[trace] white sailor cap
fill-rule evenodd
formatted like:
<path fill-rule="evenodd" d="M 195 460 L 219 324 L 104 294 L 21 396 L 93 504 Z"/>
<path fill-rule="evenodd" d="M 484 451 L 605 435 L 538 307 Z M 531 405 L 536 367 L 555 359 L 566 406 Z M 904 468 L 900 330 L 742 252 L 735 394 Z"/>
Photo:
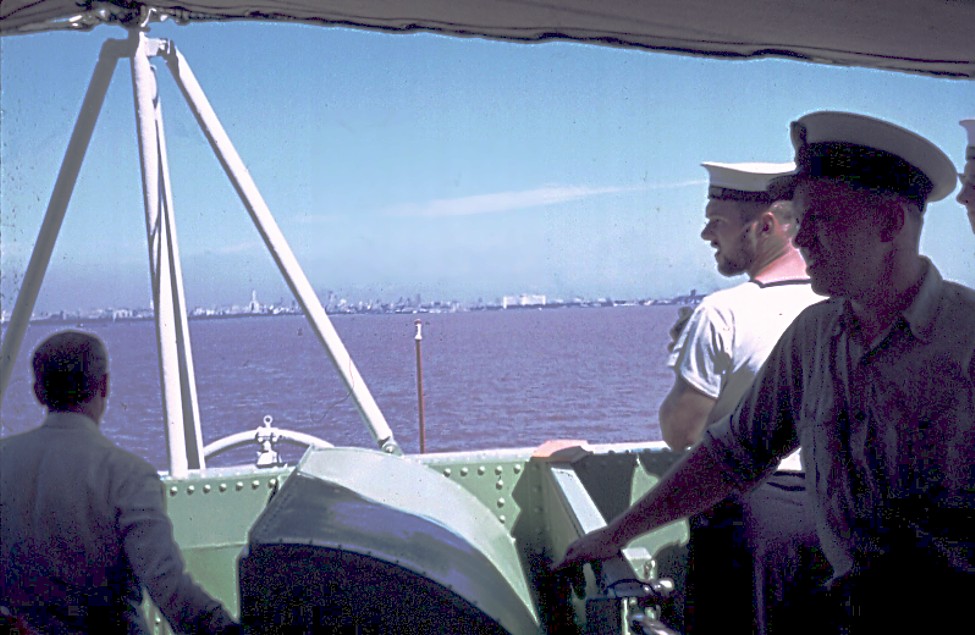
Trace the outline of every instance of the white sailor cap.
<path fill-rule="evenodd" d="M 737 163 L 705 162 L 701 164 L 709 173 L 709 198 L 714 199 L 769 203 L 782 198 L 791 198 L 791 191 L 786 187 L 779 187 L 779 185 L 788 185 L 789 177 L 795 173 L 796 166 L 794 162 L 774 163 L 761 163 L 757 162 Z"/>
<path fill-rule="evenodd" d="M 906 129 L 882 120 L 847 112 L 820 111 L 808 114 L 792 123 L 792 140 L 796 150 L 797 177 L 802 178 L 834 178 L 860 187 L 897 192 L 914 200 L 923 206 L 925 202 L 943 199 L 953 191 L 957 182 L 956 171 L 949 157 L 930 141 Z"/>
<path fill-rule="evenodd" d="M 967 119 L 960 121 L 960 125 L 967 131 L 966 161 L 975 159 L 975 119 Z"/>

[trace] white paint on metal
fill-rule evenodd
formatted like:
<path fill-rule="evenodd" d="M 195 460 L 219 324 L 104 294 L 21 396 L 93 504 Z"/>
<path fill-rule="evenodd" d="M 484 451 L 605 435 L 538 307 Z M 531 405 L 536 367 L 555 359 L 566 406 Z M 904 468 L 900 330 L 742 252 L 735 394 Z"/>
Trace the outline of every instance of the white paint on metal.
<path fill-rule="evenodd" d="M 188 325 L 188 308 L 186 303 L 175 221 L 175 217 L 161 102 L 157 95 L 154 114 L 157 131 L 157 138 L 160 168 L 162 203 L 160 223 L 165 227 L 166 245 L 169 252 L 169 268 L 167 272 L 173 300 L 172 314 L 178 367 L 175 371 L 178 375 L 187 462 L 190 469 L 205 469 L 200 415 L 197 394 L 190 333 Z M 156 39 L 150 48 L 157 49 L 164 44 Z"/>
<path fill-rule="evenodd" d="M 171 273 L 171 252 L 169 246 L 169 225 L 165 220 L 161 211 L 162 204 L 160 155 L 155 103 L 159 98 L 154 70 L 149 62 L 150 42 L 143 32 L 132 32 L 137 44 L 131 58 L 131 66 L 145 210 L 161 380 L 163 417 L 165 422 L 170 473 L 178 478 L 187 476 L 189 468 L 179 367 L 179 351 L 175 321 L 175 294 Z"/>

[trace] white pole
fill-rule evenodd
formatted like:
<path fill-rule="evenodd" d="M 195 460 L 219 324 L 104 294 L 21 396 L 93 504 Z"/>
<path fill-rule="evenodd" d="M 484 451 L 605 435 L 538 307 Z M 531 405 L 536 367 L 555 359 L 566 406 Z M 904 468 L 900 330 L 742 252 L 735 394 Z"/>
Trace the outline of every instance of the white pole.
<path fill-rule="evenodd" d="M 393 437 L 393 433 L 334 328 L 244 164 L 217 117 L 185 59 L 173 44 L 164 54 L 174 77 L 204 133 L 250 215 L 271 254 L 350 393 L 362 417 L 378 446 L 387 452 L 399 454 L 401 450 Z"/>
<path fill-rule="evenodd" d="M 203 447 L 201 425 L 187 310 L 178 244 L 164 127 L 163 123 L 161 99 L 155 101 L 155 114 L 162 194 L 161 224 L 166 228 L 164 234 L 168 239 L 169 283 L 173 290 L 173 324 L 175 331 L 183 424 L 188 467 L 193 470 L 206 468 Z"/>
<path fill-rule="evenodd" d="M 163 413 L 166 432 L 170 474 L 177 479 L 187 476 L 189 468 L 183 414 L 176 327 L 174 323 L 174 291 L 172 287 L 168 227 L 161 215 L 160 162 L 155 106 L 158 94 L 154 71 L 149 61 L 149 41 L 142 32 L 132 32 L 137 44 L 131 60 L 136 119 L 137 124 L 153 294 L 154 309 L 159 355 Z"/>
<path fill-rule="evenodd" d="M 74 187 L 118 59 L 124 54 L 121 47 L 124 41 L 108 40 L 103 45 L 60 169 L 35 246 L 23 279 L 0 351 L 0 404 L 10 379 L 13 367 L 33 311 Z"/>

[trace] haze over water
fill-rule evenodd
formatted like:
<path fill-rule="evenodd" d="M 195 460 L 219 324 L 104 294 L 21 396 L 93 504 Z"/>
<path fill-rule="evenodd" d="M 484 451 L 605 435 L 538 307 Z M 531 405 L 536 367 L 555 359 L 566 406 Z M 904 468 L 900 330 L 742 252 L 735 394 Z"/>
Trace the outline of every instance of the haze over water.
<path fill-rule="evenodd" d="M 446 314 L 335 316 L 332 320 L 397 439 L 407 454 L 419 451 L 414 319 L 423 319 L 422 353 L 427 452 L 533 446 L 552 438 L 586 439 L 594 443 L 658 440 L 657 411 L 672 382 L 672 373 L 665 365 L 668 331 L 676 316 L 676 306 L 633 307 L 490 311 Z M 265 414 L 273 417 L 275 426 L 312 434 L 336 445 L 375 446 L 352 401 L 308 323 L 300 315 L 190 321 L 204 443 L 259 426 Z M 32 393 L 28 357 L 41 340 L 58 329 L 78 328 L 95 332 L 106 342 L 111 358 L 111 394 L 102 430 L 118 444 L 142 456 L 162 470 L 167 467 L 154 322 L 152 321 L 29 326 L 0 414 L 3 436 L 33 428 L 44 416 Z M 219 456 L 208 465 L 250 463 L 257 446 Z M 292 463 L 301 455 L 297 447 L 281 444 L 282 455 Z"/>

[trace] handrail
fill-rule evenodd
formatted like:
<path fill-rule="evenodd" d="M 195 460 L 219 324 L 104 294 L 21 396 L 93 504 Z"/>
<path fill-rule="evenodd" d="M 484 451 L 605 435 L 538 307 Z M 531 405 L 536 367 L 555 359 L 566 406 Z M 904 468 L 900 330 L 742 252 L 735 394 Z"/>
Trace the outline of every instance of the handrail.
<path fill-rule="evenodd" d="M 258 445 L 258 454 L 256 462 L 257 467 L 272 467 L 282 464 L 274 445 L 281 440 L 298 445 L 317 448 L 329 448 L 335 445 L 312 435 L 272 426 L 273 419 L 270 415 L 266 415 L 263 420 L 263 425 L 254 430 L 235 433 L 221 438 L 206 445 L 203 449 L 204 457 L 209 458 L 238 447 L 242 447 L 254 443 Z"/>
<path fill-rule="evenodd" d="M 223 437 L 204 446 L 204 455 L 209 458 L 238 447 L 260 442 L 256 431 L 243 431 Z M 334 447 L 334 444 L 305 433 L 279 428 L 271 428 L 267 430 L 277 435 L 276 441 L 283 441 L 318 449 Z"/>

